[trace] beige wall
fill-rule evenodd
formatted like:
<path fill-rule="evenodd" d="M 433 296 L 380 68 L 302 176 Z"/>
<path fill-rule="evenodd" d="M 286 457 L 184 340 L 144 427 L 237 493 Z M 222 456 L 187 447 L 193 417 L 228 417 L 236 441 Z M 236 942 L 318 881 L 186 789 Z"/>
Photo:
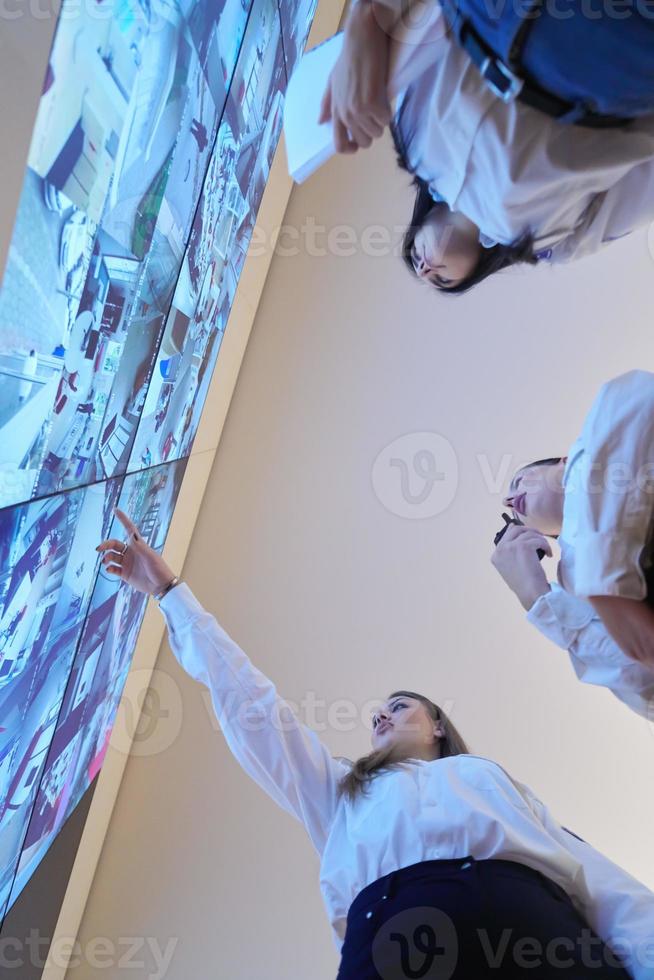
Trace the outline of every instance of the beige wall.
<path fill-rule="evenodd" d="M 489 491 L 478 456 L 496 473 L 504 453 L 517 462 L 562 451 L 572 442 L 599 383 L 620 371 L 654 364 L 651 306 L 652 260 L 643 231 L 570 268 L 529 270 L 498 277 L 462 299 L 438 298 L 412 281 L 393 256 L 278 256 L 273 261 L 186 563 L 183 576 L 284 695 L 298 702 L 311 691 L 328 705 L 347 697 L 358 706 L 401 685 L 424 691 L 446 705 L 477 753 L 496 758 L 536 791 L 565 823 L 654 888 L 650 823 L 654 800 L 654 730 L 604 691 L 578 684 L 564 654 L 534 632 L 488 562 L 500 509 L 497 494 Z M 160 718 L 129 760 L 80 932 L 82 950 L 102 936 L 126 953 L 125 937 L 146 937 L 163 947 L 177 941 L 167 979 L 330 980 L 338 964 L 318 888 L 318 861 L 301 826 L 280 810 L 240 771 L 212 720 L 205 689 L 186 677 L 165 644 L 159 657 L 155 689 L 161 693 Z M 352 159 L 336 159 L 292 195 L 286 221 L 298 227 L 309 214 L 319 223 L 398 226 L 408 215 L 408 195 L 387 141 Z M 397 517 L 374 494 L 371 469 L 379 452 L 399 436 L 427 431 L 447 438 L 458 459 L 457 489 L 449 509 L 426 520 Z M 370 735 L 363 722 L 349 733 L 327 726 L 322 735 L 335 755 L 364 753 Z M 84 959 L 68 980 L 123 976 L 122 969 L 95 969 Z M 157 975 L 148 946 L 133 955 L 146 963 L 131 978 Z M 389 503 L 388 475 L 380 495 Z"/>

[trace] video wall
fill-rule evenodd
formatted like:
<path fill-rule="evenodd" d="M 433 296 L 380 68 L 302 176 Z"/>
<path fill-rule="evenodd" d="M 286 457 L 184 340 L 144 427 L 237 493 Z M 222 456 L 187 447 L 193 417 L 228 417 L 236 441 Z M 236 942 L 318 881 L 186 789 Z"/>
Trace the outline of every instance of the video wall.
<path fill-rule="evenodd" d="M 0 924 L 102 765 L 147 601 L 104 572 L 94 547 L 106 536 L 124 536 L 112 513 L 116 504 L 129 514 L 155 549 L 163 547 L 280 134 L 286 83 L 305 45 L 317 0 L 83 0 L 64 0 L 46 72 L 0 298 Z"/>

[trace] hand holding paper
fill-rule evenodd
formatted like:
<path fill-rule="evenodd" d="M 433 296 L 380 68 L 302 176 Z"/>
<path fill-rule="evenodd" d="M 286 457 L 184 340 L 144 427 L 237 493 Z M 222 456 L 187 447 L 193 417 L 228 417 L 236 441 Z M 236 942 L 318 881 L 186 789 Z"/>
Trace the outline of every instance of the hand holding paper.
<path fill-rule="evenodd" d="M 353 153 L 360 147 L 366 147 L 381 134 L 392 118 L 391 101 L 438 58 L 439 45 L 448 42 L 444 35 L 444 21 L 437 0 L 413 0 L 410 11 L 404 11 L 402 18 L 393 19 L 393 5 L 363 0 L 353 7 L 346 29 L 305 54 L 289 82 L 284 113 L 284 126 L 289 172 L 300 184 L 336 152 Z"/>
<path fill-rule="evenodd" d="M 381 136 L 392 115 L 388 92 L 388 75 L 390 38 L 379 21 L 372 3 L 365 2 L 354 5 L 344 36 L 342 52 L 331 71 L 322 101 L 319 123 L 332 122 L 335 148 L 339 152 L 354 152 L 359 148 L 368 148 L 374 139 Z"/>

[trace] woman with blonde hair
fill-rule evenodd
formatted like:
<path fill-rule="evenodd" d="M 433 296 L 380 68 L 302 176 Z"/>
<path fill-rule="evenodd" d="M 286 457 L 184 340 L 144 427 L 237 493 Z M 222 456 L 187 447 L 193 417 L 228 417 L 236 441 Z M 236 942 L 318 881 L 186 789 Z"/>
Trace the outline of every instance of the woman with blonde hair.
<path fill-rule="evenodd" d="M 341 960 L 337 980 L 369 980 L 412 977 L 465 978 L 538 976 L 539 980 L 566 975 L 581 980 L 587 977 L 652 978 L 647 956 L 654 933 L 654 894 L 578 837 L 563 828 L 534 794 L 491 760 L 470 754 L 453 724 L 435 703 L 417 692 L 396 690 L 373 716 L 372 750 L 356 762 L 333 757 L 314 731 L 301 723 L 274 687 L 145 541 L 127 515 L 117 511 L 128 540 L 110 538 L 98 546 L 106 570 L 137 590 L 155 595 L 167 623 L 172 650 L 184 670 L 210 690 L 213 706 L 230 749 L 245 771 L 285 810 L 302 822 L 321 860 L 320 885 Z"/>

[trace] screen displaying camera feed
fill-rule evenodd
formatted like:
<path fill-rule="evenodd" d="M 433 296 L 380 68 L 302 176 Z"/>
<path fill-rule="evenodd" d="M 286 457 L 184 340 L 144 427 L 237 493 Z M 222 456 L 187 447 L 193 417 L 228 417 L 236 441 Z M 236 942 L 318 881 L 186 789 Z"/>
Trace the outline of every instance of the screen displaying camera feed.
<path fill-rule="evenodd" d="M 192 445 L 262 197 L 281 130 L 286 79 L 282 38 L 276 0 L 254 0 L 252 11 L 188 243 L 141 417 L 129 469 L 145 467 L 186 455 Z"/>
<path fill-rule="evenodd" d="M 0 919 L 14 903 L 60 829 L 103 764 L 147 600 L 105 572 L 94 547 L 105 537 L 125 537 L 112 512 L 116 504 L 128 513 L 154 548 L 162 549 L 215 366 L 281 130 L 286 81 L 305 45 L 316 0 L 110 0 L 87 4 L 64 0 L 46 72 L 0 295 Z"/>
<path fill-rule="evenodd" d="M 7 834 L 9 847 L 4 848 L 5 826 L 0 818 L 0 838 L 3 854 L 12 859 L 11 845 L 19 827 L 22 833 L 20 861 L 7 906 L 8 910 L 40 862 L 60 827 L 71 813 L 102 766 L 148 597 L 124 586 L 100 566 L 72 662 L 67 662 L 68 680 L 63 696 L 58 688 L 56 702 L 51 693 L 39 695 L 43 706 L 37 721 L 47 718 L 45 697 L 49 698 L 48 710 L 55 717 L 54 730 L 49 733 L 49 749 L 39 761 L 29 759 L 27 767 L 17 760 L 6 797 L 17 819 L 13 832 Z M 130 515 L 149 544 L 160 552 L 163 546 L 186 464 L 185 459 L 175 464 L 152 469 L 125 477 L 117 502 L 119 507 Z M 87 544 L 105 537 L 125 538 L 121 524 L 103 509 L 103 528 L 98 525 L 99 508 L 97 500 L 84 528 L 78 535 L 83 544 L 85 559 L 92 563 L 97 553 Z M 19 852 L 13 851 L 13 867 L 4 868 L 0 889 L 0 902 L 10 886 Z M 27 786 L 23 775 L 29 768 L 36 769 L 37 764 L 43 766 L 39 785 L 36 779 Z M 19 805 L 30 823 L 22 823 L 16 809 Z M 113 487 L 110 495 L 113 500 L 119 487 Z M 81 550 L 78 546 L 73 563 L 78 560 Z M 95 517 L 94 526 L 87 524 Z M 70 575 L 78 575 L 75 567 Z"/>
<path fill-rule="evenodd" d="M 0 578 L 0 824 L 0 909 L 4 908 L 38 787 L 40 776 L 53 735 L 89 607 L 100 562 L 93 546 L 107 535 L 111 521 L 111 508 L 117 503 L 118 481 L 108 481 L 80 490 L 0 511 L 0 549 L 2 574 Z"/>
<path fill-rule="evenodd" d="M 317 5 L 317 0 L 280 0 L 280 12 L 286 65 L 288 78 L 290 78 L 305 48 Z"/>
<path fill-rule="evenodd" d="M 0 404 L 0 507 L 125 473 L 186 244 L 245 31 L 250 9 L 240 0 L 189 4 L 188 16 L 175 4 L 118 0 L 105 6 L 71 2 L 62 9 L 46 76 L 0 298 L 0 373 L 4 376 Z"/>

